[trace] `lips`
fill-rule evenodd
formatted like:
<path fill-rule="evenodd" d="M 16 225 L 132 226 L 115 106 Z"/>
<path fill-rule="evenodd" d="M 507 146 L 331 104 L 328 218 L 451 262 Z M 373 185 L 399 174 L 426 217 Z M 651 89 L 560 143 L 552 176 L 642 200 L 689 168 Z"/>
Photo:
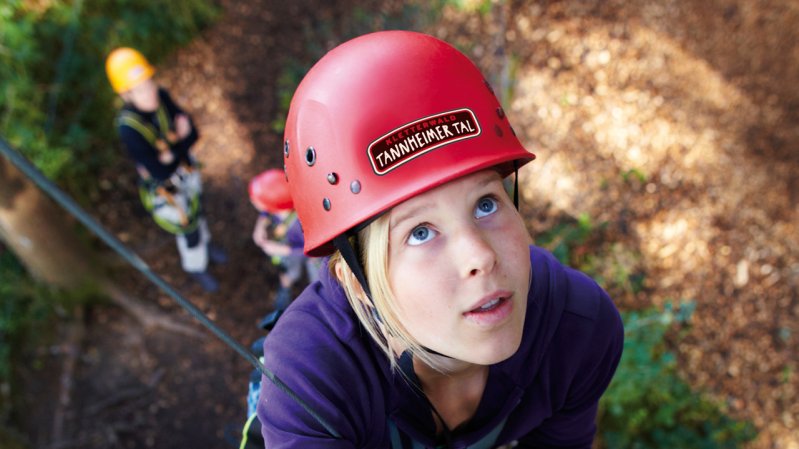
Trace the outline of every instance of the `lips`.
<path fill-rule="evenodd" d="M 481 326 L 491 326 L 504 321 L 510 314 L 513 308 L 511 298 L 513 293 L 506 291 L 499 291 L 487 296 L 482 299 L 471 309 L 463 314 L 465 318 Z"/>
<path fill-rule="evenodd" d="M 475 303 L 470 310 L 464 313 L 479 313 L 489 311 L 497 307 L 503 300 L 507 300 L 512 294 L 512 292 L 503 290 L 498 290 L 485 296 Z"/>
<path fill-rule="evenodd" d="M 501 302 L 506 300 L 506 298 L 498 298 L 491 300 L 483 305 L 472 310 L 467 313 L 481 313 L 488 312 L 498 307 L 501 303 Z"/>

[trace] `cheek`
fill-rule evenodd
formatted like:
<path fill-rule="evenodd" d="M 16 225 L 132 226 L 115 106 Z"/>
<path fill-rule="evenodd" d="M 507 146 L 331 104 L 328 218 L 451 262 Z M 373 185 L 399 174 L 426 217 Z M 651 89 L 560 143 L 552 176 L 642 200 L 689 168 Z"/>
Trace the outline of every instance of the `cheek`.
<path fill-rule="evenodd" d="M 499 235 L 498 241 L 505 246 L 522 247 L 527 247 L 533 243 L 532 237 L 526 227 L 522 218 L 518 213 L 514 212 L 512 215 L 508 215 L 503 218 L 498 226 L 494 231 L 494 235 Z"/>
<path fill-rule="evenodd" d="M 406 315 L 413 315 L 419 312 L 425 306 L 425 298 L 435 293 L 437 275 L 434 267 L 425 264 L 408 257 L 394 257 L 389 266 L 388 276 L 389 284 L 398 308 Z"/>
<path fill-rule="evenodd" d="M 532 236 L 526 226 L 524 220 L 519 213 L 516 213 L 514 227 L 519 240 L 525 247 L 534 244 Z"/>
<path fill-rule="evenodd" d="M 146 95 L 145 100 L 151 107 L 156 108 L 157 108 L 158 104 L 158 100 L 157 91 L 154 90 L 149 92 Z"/>
<path fill-rule="evenodd" d="M 158 98 L 157 89 L 147 88 L 143 88 L 140 90 L 131 92 L 135 104 L 141 109 L 148 110 L 148 111 L 157 109 L 158 105 Z"/>
<path fill-rule="evenodd" d="M 529 251 L 529 246 L 533 244 L 533 240 L 520 218 L 518 221 L 505 228 L 503 232 L 498 233 L 501 237 L 497 239 L 498 251 L 498 257 L 505 261 L 505 265 L 511 268 L 514 272 L 528 277 L 530 260 Z"/>

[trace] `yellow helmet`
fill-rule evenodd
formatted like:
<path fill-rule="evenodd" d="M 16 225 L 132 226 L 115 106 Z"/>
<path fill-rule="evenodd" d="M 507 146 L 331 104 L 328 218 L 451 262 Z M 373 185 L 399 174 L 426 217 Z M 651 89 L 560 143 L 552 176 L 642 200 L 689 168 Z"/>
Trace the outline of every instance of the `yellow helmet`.
<path fill-rule="evenodd" d="M 123 47 L 114 50 L 110 53 L 106 61 L 106 72 L 113 89 L 118 93 L 126 92 L 152 77 L 155 72 L 154 68 L 141 53 L 134 49 Z"/>

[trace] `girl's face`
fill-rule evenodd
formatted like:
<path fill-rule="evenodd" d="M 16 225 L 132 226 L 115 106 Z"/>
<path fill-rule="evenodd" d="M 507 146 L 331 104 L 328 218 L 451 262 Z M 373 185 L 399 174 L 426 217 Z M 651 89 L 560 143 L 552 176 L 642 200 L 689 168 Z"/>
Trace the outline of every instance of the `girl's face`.
<path fill-rule="evenodd" d="M 156 84 L 152 79 L 148 79 L 123 94 L 123 98 L 134 105 L 138 110 L 145 112 L 153 112 L 157 110 L 159 106 L 158 89 Z"/>
<path fill-rule="evenodd" d="M 422 345 L 440 353 L 471 363 L 486 365 L 506 360 L 518 349 L 522 336 L 531 271 L 528 245 L 533 242 L 521 218 L 505 191 L 500 175 L 492 170 L 485 170 L 458 179 L 412 198 L 393 208 L 390 213 L 388 280 L 397 303 L 399 318 L 407 330 Z"/>

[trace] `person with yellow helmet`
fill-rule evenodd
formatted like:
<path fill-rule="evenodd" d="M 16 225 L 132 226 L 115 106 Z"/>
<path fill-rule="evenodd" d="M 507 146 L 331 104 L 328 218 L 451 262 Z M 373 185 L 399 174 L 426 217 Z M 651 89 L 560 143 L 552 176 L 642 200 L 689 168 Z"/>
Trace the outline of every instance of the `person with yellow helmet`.
<path fill-rule="evenodd" d="M 140 180 L 139 192 L 143 204 L 159 226 L 175 235 L 183 270 L 190 274 L 206 291 L 213 292 L 219 289 L 218 282 L 208 271 L 209 261 L 222 264 L 227 259 L 224 251 L 210 243 L 211 239 L 207 224 L 202 212 L 201 199 L 202 186 L 198 167 L 190 153 L 191 148 L 200 136 L 190 117 L 172 99 L 167 90 L 157 85 L 153 78 L 156 70 L 141 53 L 133 48 L 121 47 L 112 51 L 106 59 L 106 72 L 112 88 L 125 101 L 116 119 L 118 134 L 128 154 L 134 160 Z"/>

